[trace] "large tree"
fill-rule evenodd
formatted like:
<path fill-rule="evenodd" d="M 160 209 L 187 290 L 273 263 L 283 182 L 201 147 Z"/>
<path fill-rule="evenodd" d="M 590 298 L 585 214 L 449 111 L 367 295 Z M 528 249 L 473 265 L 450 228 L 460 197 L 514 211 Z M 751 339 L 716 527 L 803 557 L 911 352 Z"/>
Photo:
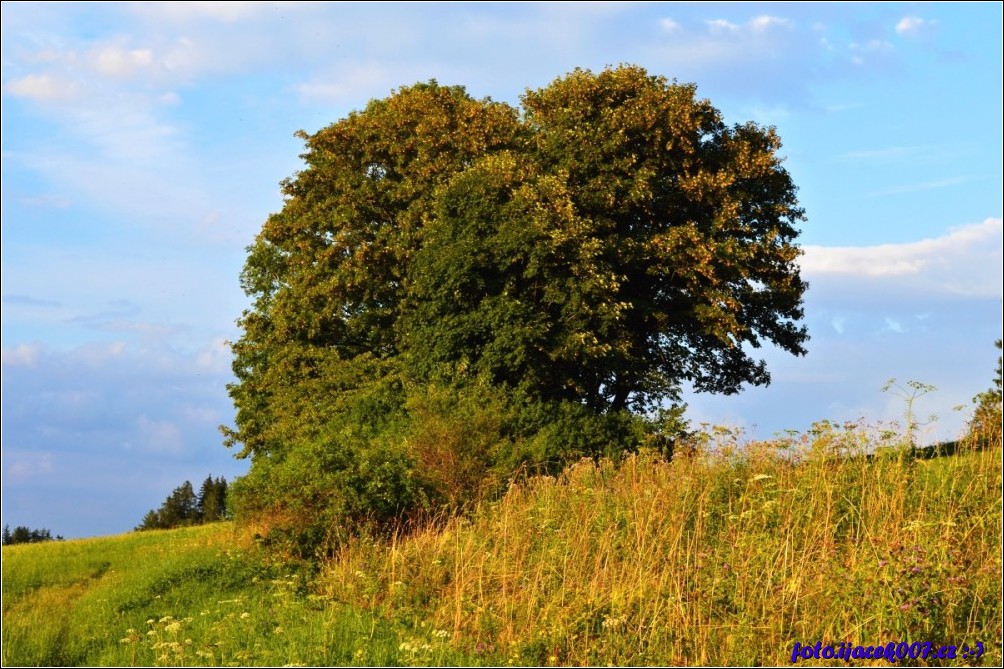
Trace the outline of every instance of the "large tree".
<path fill-rule="evenodd" d="M 620 68 L 596 74 L 578 71 L 524 97 L 525 123 L 531 134 L 524 150 L 487 155 L 455 178 L 440 194 L 425 244 L 416 256 L 412 312 L 405 311 L 409 352 L 422 363 L 466 360 L 498 381 L 522 386 L 547 397 L 580 401 L 596 412 L 648 407 L 671 395 L 682 380 L 692 381 L 698 390 L 733 393 L 744 383 L 767 384 L 770 378 L 763 362 L 753 359 L 748 351 L 766 341 L 797 354 L 804 353 L 805 329 L 799 323 L 804 285 L 797 270 L 796 224 L 802 217 L 791 179 L 776 154 L 781 145 L 774 131 L 751 124 L 727 127 L 709 102 L 696 99 L 694 87 L 670 84 L 637 68 Z"/>
<path fill-rule="evenodd" d="M 628 411 L 645 412 L 674 397 L 684 381 L 702 391 L 734 393 L 744 384 L 768 384 L 770 374 L 752 351 L 766 342 L 800 355 L 808 335 L 800 323 L 804 289 L 798 269 L 797 226 L 803 217 L 791 178 L 782 165 L 776 131 L 752 123 L 728 126 L 710 102 L 697 98 L 695 89 L 627 65 L 595 73 L 579 70 L 522 97 L 522 110 L 432 83 L 403 88 L 305 139 L 304 169 L 283 183 L 285 207 L 268 219 L 251 247 L 241 282 L 254 303 L 239 320 L 244 335 L 234 344 L 236 383 L 229 388 L 237 410 L 235 429 L 225 428 L 227 441 L 258 462 L 282 463 L 299 444 L 311 444 L 312 457 L 335 452 L 353 430 L 329 427 L 366 403 L 359 415 L 374 435 L 373 415 L 409 420 L 404 387 L 484 385 L 508 390 L 524 404 L 571 407 L 561 415 L 610 416 Z"/>
<path fill-rule="evenodd" d="M 237 381 L 229 390 L 237 409 L 236 430 L 224 429 L 230 445 L 243 444 L 241 455 L 275 453 L 306 425 L 316 424 L 340 406 L 339 396 L 359 386 L 362 382 L 387 373 L 387 363 L 401 353 L 398 327 L 400 306 L 410 280 L 411 259 L 421 247 L 439 189 L 479 157 L 514 145 L 521 130 L 516 111 L 507 105 L 471 98 L 462 87 L 442 87 L 433 82 L 403 88 L 387 99 L 371 101 L 365 109 L 312 135 L 299 134 L 306 141 L 305 168 L 283 183 L 285 202 L 282 211 L 269 217 L 252 246 L 242 276 L 242 286 L 255 303 L 239 320 L 244 335 L 233 345 Z"/>

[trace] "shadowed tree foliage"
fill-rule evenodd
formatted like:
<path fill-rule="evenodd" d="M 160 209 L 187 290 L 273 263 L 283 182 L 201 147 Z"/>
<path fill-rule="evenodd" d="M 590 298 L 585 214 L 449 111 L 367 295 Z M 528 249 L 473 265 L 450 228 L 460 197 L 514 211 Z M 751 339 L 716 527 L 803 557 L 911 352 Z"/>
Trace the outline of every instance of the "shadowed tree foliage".
<path fill-rule="evenodd" d="M 3 530 L 2 539 L 2 545 L 13 545 L 27 543 L 38 543 L 56 540 L 60 542 L 64 538 L 59 535 L 53 537 L 49 529 L 31 529 L 26 526 L 16 526 L 13 531 L 10 530 L 9 525 L 5 525 Z"/>
<path fill-rule="evenodd" d="M 226 499 L 227 493 L 227 483 L 225 478 L 219 477 L 215 479 L 210 475 L 202 484 L 198 495 L 197 508 L 198 516 L 201 522 L 213 522 L 225 519 L 227 515 Z"/>
<path fill-rule="evenodd" d="M 190 481 L 186 481 L 169 495 L 159 509 L 147 512 L 136 530 L 165 529 L 206 523 L 226 519 L 228 515 L 226 503 L 228 486 L 225 478 L 221 477 L 215 479 L 210 475 L 203 483 L 197 496 Z"/>
<path fill-rule="evenodd" d="M 803 218 L 773 130 L 750 123 L 730 126 L 694 89 L 625 65 L 596 74 L 580 69 L 539 90 L 525 92 L 522 111 L 433 82 L 403 88 L 305 139 L 304 169 L 283 183 L 285 207 L 268 219 L 250 249 L 241 284 L 254 303 L 238 321 L 244 334 L 233 345 L 236 382 L 229 387 L 237 412 L 234 428 L 223 427 L 227 445 L 253 460 L 250 474 L 234 486 L 238 511 L 293 519 L 286 526 L 342 521 L 348 516 L 388 519 L 445 502 L 454 508 L 492 488 L 525 464 L 555 467 L 571 458 L 633 448 L 664 420 L 650 420 L 657 408 L 677 399 L 682 382 L 708 392 L 735 393 L 745 384 L 766 385 L 771 377 L 752 351 L 766 342 L 798 355 L 805 353 L 796 227 Z"/>

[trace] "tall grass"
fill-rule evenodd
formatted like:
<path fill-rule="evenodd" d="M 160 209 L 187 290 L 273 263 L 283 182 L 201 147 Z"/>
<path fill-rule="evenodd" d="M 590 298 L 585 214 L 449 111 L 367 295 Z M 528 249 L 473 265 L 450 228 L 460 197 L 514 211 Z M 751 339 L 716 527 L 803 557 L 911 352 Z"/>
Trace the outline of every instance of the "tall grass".
<path fill-rule="evenodd" d="M 621 462 L 583 460 L 558 478 L 533 478 L 511 488 L 501 501 L 483 506 L 471 519 L 451 519 L 386 543 L 363 539 L 349 543 L 325 569 L 320 585 L 325 596 L 448 633 L 451 644 L 478 657 L 516 664 L 788 664 L 795 641 L 873 645 L 903 640 L 958 645 L 980 641 L 988 648 L 981 661 L 993 664 L 1001 660 L 1001 450 L 998 446 L 930 460 L 913 459 L 907 449 L 888 448 L 892 434 L 821 423 L 805 437 L 742 445 L 726 430 L 706 436 L 703 445 L 669 462 L 648 452 Z"/>
<path fill-rule="evenodd" d="M 960 445 L 951 457 L 919 459 L 890 433 L 822 423 L 805 436 L 748 444 L 728 430 L 712 430 L 668 462 L 650 451 L 615 462 L 583 460 L 556 478 L 539 477 L 522 481 L 466 518 L 445 519 L 389 539 L 354 538 L 320 568 L 276 559 L 247 540 L 250 530 L 226 524 L 3 548 L 3 665 L 177 665 L 674 664 L 789 664 L 794 642 L 875 645 L 902 641 L 957 645 L 982 642 L 987 649 L 978 664 L 1001 663 L 1001 442 Z"/>

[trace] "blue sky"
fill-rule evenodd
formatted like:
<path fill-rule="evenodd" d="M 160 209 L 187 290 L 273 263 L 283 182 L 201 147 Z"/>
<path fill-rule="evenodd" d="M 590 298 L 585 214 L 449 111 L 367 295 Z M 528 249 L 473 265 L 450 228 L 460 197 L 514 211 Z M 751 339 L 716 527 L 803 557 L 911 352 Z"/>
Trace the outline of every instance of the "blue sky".
<path fill-rule="evenodd" d="M 316 131 L 397 87 L 432 78 L 516 105 L 523 89 L 540 87 L 572 69 L 630 63 L 697 86 L 731 121 L 776 125 L 807 219 L 802 236 L 809 354 L 801 359 L 766 350 L 774 384 L 732 397 L 688 396 L 692 421 L 743 426 L 751 437 L 767 438 L 784 429 L 806 430 L 817 419 L 887 421 L 902 415 L 903 401 L 879 390 L 890 377 L 938 386 L 917 408 L 940 419 L 926 429 L 925 440 L 957 436 L 967 414 L 953 409 L 990 385 L 1002 319 L 1002 16 L 1001 4 L 547 4 L 341 5 L 188 2 L 99 4 L 2 4 L 2 522 L 45 528 L 68 537 L 127 531 L 186 478 L 197 484 L 210 473 L 231 478 L 247 469 L 222 444 L 217 428 L 234 414 L 224 387 L 230 379 L 228 341 L 239 336 L 234 322 L 247 303 L 237 284 L 245 248 L 270 212 L 282 207 L 278 183 L 300 168 L 298 130 Z"/>

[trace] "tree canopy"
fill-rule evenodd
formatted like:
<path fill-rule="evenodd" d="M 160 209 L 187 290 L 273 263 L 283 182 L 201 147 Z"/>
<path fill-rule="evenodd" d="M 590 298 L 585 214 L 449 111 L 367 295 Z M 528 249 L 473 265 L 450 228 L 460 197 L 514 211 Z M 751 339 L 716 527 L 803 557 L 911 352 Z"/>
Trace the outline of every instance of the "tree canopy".
<path fill-rule="evenodd" d="M 228 443 L 253 460 L 252 471 L 284 462 L 303 443 L 329 453 L 364 426 L 331 428 L 354 412 L 378 434 L 383 423 L 408 423 L 417 413 L 406 397 L 433 387 L 501 389 L 503 405 L 519 397 L 507 439 L 524 439 L 562 417 L 648 416 L 688 382 L 700 391 L 735 393 L 745 384 L 767 385 L 770 373 L 752 351 L 767 342 L 797 355 L 805 352 L 797 225 L 805 218 L 780 155 L 776 131 L 750 123 L 728 126 L 710 102 L 696 97 L 696 87 L 650 75 L 639 67 L 623 66 L 594 73 L 580 69 L 522 97 L 522 108 L 469 96 L 462 87 L 427 83 L 404 87 L 312 135 L 302 133 L 305 168 L 283 183 L 284 207 L 268 219 L 249 250 L 241 285 L 254 302 L 238 322 L 244 334 L 233 346 L 236 381 L 229 389 L 237 410 L 235 428 L 223 428 Z M 406 449 L 402 461 L 417 461 Z"/>

